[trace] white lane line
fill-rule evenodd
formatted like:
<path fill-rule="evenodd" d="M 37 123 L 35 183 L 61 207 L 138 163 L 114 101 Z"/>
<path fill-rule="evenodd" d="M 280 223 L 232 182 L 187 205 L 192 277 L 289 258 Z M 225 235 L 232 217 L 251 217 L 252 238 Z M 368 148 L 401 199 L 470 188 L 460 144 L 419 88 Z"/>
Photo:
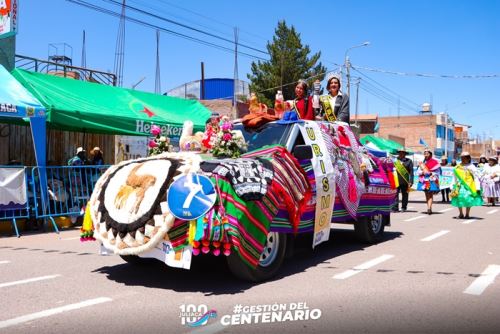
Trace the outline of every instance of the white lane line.
<path fill-rule="evenodd" d="M 471 223 L 476 221 L 476 219 L 468 219 L 470 220 L 463 221 L 462 224 L 471 224 Z"/>
<path fill-rule="evenodd" d="M 497 212 L 498 210 L 499 209 L 494 209 L 492 210 L 487 212 L 487 214 L 492 214 Z"/>
<path fill-rule="evenodd" d="M 6 264 L 11 262 L 6 260 L 4 261 L 0 261 L 0 264 Z"/>
<path fill-rule="evenodd" d="M 79 238 L 81 237 L 69 237 L 71 238 L 66 238 L 60 239 L 65 241 L 72 240 L 81 239 Z"/>
<path fill-rule="evenodd" d="M 449 230 L 443 230 L 441 231 L 436 233 L 429 236 L 425 238 L 421 239 L 421 241 L 431 241 L 444 235 L 450 232 Z"/>
<path fill-rule="evenodd" d="M 438 212 L 442 213 L 453 210 L 453 208 L 448 208 L 440 210 Z"/>
<path fill-rule="evenodd" d="M 29 283 L 43 280 L 52 279 L 60 276 L 62 276 L 58 274 L 56 275 L 50 275 L 46 276 L 38 277 L 22 280 L 4 283 L 0 283 L 0 288 L 17 285 Z"/>
<path fill-rule="evenodd" d="M 409 209 L 407 210 L 413 209 L 415 208 L 411 206 L 406 208 Z"/>
<path fill-rule="evenodd" d="M 394 255 L 391 255 L 385 254 L 381 256 L 357 266 L 350 270 L 348 270 L 342 273 L 333 276 L 334 279 L 345 279 L 355 275 L 359 273 L 364 270 L 366 270 L 381 263 L 390 259 L 394 257 Z"/>
<path fill-rule="evenodd" d="M 404 220 L 406 222 L 408 222 L 420 219 L 425 217 L 427 216 L 420 215 L 422 216 L 418 216 Z"/>
<path fill-rule="evenodd" d="M 0 321 L 0 329 L 9 327 L 21 324 L 27 322 L 42 318 L 47 317 L 65 312 L 74 310 L 106 302 L 112 301 L 112 298 L 103 297 L 99 297 L 101 298 L 92 299 L 78 303 L 63 306 L 45 310 L 40 312 L 33 313 L 26 315 L 14 318 L 8 320 Z"/>
<path fill-rule="evenodd" d="M 496 276 L 500 274 L 500 265 L 489 265 L 486 269 L 481 275 L 481 276 L 475 279 L 472 283 L 467 289 L 462 292 L 464 293 L 474 295 L 481 295 L 488 286 L 494 282 Z"/>

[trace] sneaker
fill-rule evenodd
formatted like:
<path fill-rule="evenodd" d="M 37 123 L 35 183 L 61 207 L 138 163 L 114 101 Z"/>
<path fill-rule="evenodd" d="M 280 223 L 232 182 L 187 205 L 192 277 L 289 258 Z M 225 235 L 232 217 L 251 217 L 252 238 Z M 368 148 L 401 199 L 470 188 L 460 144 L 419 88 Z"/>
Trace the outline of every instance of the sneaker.
<path fill-rule="evenodd" d="M 408 210 L 406 208 L 402 208 L 401 210 L 402 212 L 406 212 Z"/>

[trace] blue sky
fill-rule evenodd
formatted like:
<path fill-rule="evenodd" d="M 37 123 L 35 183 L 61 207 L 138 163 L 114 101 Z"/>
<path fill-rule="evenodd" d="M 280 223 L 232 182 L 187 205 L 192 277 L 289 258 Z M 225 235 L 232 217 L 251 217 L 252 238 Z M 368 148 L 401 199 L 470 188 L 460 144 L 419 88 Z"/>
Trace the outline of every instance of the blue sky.
<path fill-rule="evenodd" d="M 401 96 L 401 115 L 416 114 L 416 110 L 408 107 L 433 100 L 434 112 L 447 111 L 456 122 L 471 125 L 472 134 L 500 139 L 500 6 L 500 1 L 427 0 L 415 1 L 382 0 L 326 1 L 278 1 L 184 0 L 127 0 L 127 4 L 153 11 L 158 15 L 231 39 L 234 25 L 240 29 L 239 42 L 265 51 L 266 41 L 271 39 L 278 21 L 283 19 L 301 34 L 302 42 L 309 45 L 313 52 L 322 51 L 321 61 L 331 71 L 344 61 L 344 53 L 350 47 L 369 40 L 370 46 L 349 50 L 350 60 L 359 72 L 353 71 L 353 76 L 360 77 L 359 114 L 377 113 L 381 116 L 398 115 L 397 95 Z M 49 43 L 67 43 L 73 47 L 73 64 L 79 66 L 81 62 L 82 30 L 86 29 L 87 67 L 107 71 L 113 68 L 118 19 L 74 4 L 64 0 L 20 0 L 17 54 L 47 59 Z M 200 77 L 200 61 L 205 62 L 205 77 L 233 77 L 234 54 L 162 33 L 160 50 L 161 56 L 162 92 Z M 136 89 L 154 92 L 156 51 L 154 30 L 127 21 L 126 28 L 124 86 L 129 87 L 145 76 L 146 78 Z M 130 13 L 135 17 L 163 27 L 231 48 L 230 44 L 224 43 L 165 22 Z M 443 75 L 485 75 L 496 74 L 497 78 L 456 79 L 419 77 L 412 73 Z M 239 56 L 239 78 L 245 80 L 253 58 Z M 116 11 L 117 7 L 103 0 L 84 0 Z M 369 71 L 368 68 L 405 73 L 400 75 Z M 382 94 L 375 92 L 373 84 L 383 90 Z M 351 101 L 355 100 L 355 89 L 351 88 Z"/>

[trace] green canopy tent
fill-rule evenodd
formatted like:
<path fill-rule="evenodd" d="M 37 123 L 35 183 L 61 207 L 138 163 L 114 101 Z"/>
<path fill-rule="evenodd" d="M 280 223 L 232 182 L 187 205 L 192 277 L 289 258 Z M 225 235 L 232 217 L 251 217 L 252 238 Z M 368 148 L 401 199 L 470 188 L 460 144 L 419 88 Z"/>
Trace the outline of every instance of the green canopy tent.
<path fill-rule="evenodd" d="M 191 120 L 194 124 L 194 131 L 204 131 L 206 121 L 212 113 L 197 100 L 188 100 L 88 82 L 27 71 L 20 69 L 14 69 L 12 75 L 45 106 L 47 125 L 52 129 L 93 133 L 131 135 L 149 135 L 152 123 L 162 128 L 162 134 L 171 138 L 175 138 L 181 135 L 183 123 L 187 120 Z"/>
<path fill-rule="evenodd" d="M 374 145 L 379 149 L 390 153 L 391 154 L 397 154 L 398 149 L 400 149 L 404 147 L 400 144 L 394 141 L 387 139 L 379 137 L 376 137 L 372 135 L 367 135 L 360 139 L 360 142 L 364 145 L 368 145 L 366 144 L 370 143 Z M 407 150 L 409 154 L 413 154 L 412 150 Z"/>

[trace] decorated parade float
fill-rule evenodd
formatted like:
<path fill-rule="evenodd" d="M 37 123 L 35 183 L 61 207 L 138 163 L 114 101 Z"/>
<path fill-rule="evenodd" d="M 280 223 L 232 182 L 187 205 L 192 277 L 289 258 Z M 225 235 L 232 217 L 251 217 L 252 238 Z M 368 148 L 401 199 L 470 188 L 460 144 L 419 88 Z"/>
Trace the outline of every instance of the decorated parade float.
<path fill-rule="evenodd" d="M 295 112 L 285 112 L 281 119 L 261 109 L 250 113 L 239 122 L 216 118 L 208 120 L 205 133 L 192 133 L 192 126 L 187 122 L 180 140 L 180 152 L 168 152 L 168 141 L 153 127 L 154 140 L 150 142 L 150 152 L 154 154 L 146 158 L 126 161 L 110 167 L 97 183 L 88 205 L 82 236 L 87 239 L 97 239 L 103 253 L 115 253 L 131 264 L 147 258 L 155 258 L 170 266 L 189 269 L 192 256 L 226 256 L 230 270 L 240 278 L 253 281 L 262 281 L 276 274 L 298 235 L 312 234 L 312 248 L 329 239 L 332 223 L 354 223 L 355 233 L 365 242 L 374 243 L 381 239 L 385 226 L 390 223 L 390 212 L 396 191 L 393 179 L 392 161 L 372 156 L 359 142 L 347 124 L 298 120 Z"/>

